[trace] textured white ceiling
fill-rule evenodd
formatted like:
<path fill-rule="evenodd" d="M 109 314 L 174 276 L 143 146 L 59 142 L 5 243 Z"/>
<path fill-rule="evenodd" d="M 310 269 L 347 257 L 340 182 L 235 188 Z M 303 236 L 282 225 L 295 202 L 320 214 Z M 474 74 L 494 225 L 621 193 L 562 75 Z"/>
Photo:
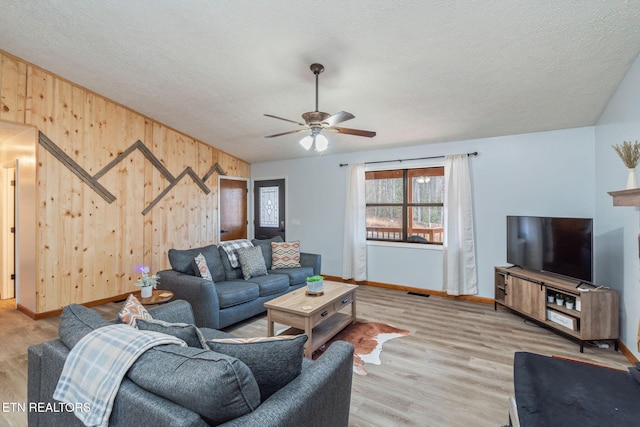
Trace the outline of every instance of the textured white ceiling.
<path fill-rule="evenodd" d="M 318 155 L 304 151 L 297 143 L 302 134 L 266 139 L 262 136 L 295 129 L 296 125 L 262 116 L 265 112 L 298 121 L 301 113 L 314 110 L 314 77 L 308 66 L 313 62 L 323 63 L 326 71 L 320 75 L 320 110 L 333 114 L 344 109 L 357 117 L 343 126 L 378 131 L 374 139 L 328 133 L 330 144 L 327 154 L 593 125 L 640 50 L 640 1 L 626 0 L 499 0 L 469 1 L 455 0 L 353 1 L 143 0 L 52 0 L 44 1 L 0 0 L 0 48 L 247 161 L 256 162 Z"/>

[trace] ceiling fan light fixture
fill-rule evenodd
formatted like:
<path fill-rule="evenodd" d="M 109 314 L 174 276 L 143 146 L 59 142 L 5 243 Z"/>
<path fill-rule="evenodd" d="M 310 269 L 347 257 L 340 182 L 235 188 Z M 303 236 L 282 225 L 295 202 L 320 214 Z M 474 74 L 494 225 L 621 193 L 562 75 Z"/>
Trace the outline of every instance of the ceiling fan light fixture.
<path fill-rule="evenodd" d="M 304 123 L 276 116 L 269 114 L 265 114 L 265 116 L 293 123 L 303 127 L 304 128 L 265 136 L 265 138 L 272 138 L 301 132 L 310 131 L 311 134 L 301 139 L 299 142 L 308 152 L 313 147 L 316 152 L 323 152 L 328 148 L 329 140 L 319 133 L 324 130 L 371 138 L 375 136 L 376 132 L 340 127 L 336 127 L 337 124 L 356 118 L 353 114 L 343 111 L 333 114 L 319 111 L 318 106 L 318 75 L 324 71 L 324 65 L 315 63 L 309 67 L 315 76 L 315 110 L 303 113 L 302 116 Z"/>
<path fill-rule="evenodd" d="M 311 150 L 310 149 L 313 144 L 313 137 L 310 135 L 307 136 L 301 139 L 299 143 L 307 150 Z"/>
<path fill-rule="evenodd" d="M 315 149 L 318 153 L 319 152 L 325 151 L 328 147 L 328 142 L 327 138 L 320 134 L 319 134 L 315 136 Z"/>

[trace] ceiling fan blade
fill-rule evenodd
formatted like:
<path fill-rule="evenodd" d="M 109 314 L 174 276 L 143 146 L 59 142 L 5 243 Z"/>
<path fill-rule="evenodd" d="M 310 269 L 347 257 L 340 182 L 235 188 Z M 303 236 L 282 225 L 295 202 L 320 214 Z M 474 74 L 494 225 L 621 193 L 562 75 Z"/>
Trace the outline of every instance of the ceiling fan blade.
<path fill-rule="evenodd" d="M 304 132 L 309 130 L 307 129 L 301 129 L 297 130 L 289 131 L 285 132 L 276 134 L 265 136 L 265 138 L 271 138 L 286 135 L 290 134 Z"/>
<path fill-rule="evenodd" d="M 264 114 L 264 116 L 265 116 L 281 120 L 297 124 L 301 126 L 306 126 L 306 124 L 305 123 L 301 123 L 296 121 L 283 118 L 273 115 L 268 114 Z"/>
<path fill-rule="evenodd" d="M 352 114 L 344 111 L 341 111 L 329 117 L 325 120 L 322 122 L 325 123 L 329 126 L 334 126 L 339 123 L 355 118 L 356 117 Z"/>
<path fill-rule="evenodd" d="M 370 138 L 376 136 L 376 132 L 356 129 L 346 128 L 336 127 L 328 128 L 328 130 L 331 130 L 336 131 L 339 133 L 354 135 L 359 136 L 368 137 Z"/>

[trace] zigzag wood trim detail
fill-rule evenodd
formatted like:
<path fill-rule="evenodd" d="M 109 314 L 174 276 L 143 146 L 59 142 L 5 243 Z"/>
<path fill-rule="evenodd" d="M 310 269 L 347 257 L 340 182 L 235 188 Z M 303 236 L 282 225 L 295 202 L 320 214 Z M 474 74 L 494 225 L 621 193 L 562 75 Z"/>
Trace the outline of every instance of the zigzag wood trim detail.
<path fill-rule="evenodd" d="M 146 158 L 158 169 L 162 176 L 170 182 L 174 181 L 175 179 L 171 173 L 164 166 L 154 154 L 139 140 L 138 141 L 125 150 L 101 170 L 95 174 L 93 178 L 97 180 L 123 160 L 136 149 L 139 149 Z"/>
<path fill-rule="evenodd" d="M 192 167 L 187 167 L 184 171 L 163 190 L 142 212 L 143 215 L 146 215 L 173 187 L 178 184 L 179 181 L 186 176 L 190 176 L 197 185 L 202 189 L 205 194 L 209 194 L 210 192 L 209 188 L 204 184 L 191 168 Z"/>
<path fill-rule="evenodd" d="M 91 176 L 79 165 L 72 159 L 45 135 L 41 132 L 39 132 L 39 143 L 56 158 L 97 193 L 106 201 L 111 204 L 117 198 L 112 194 Z"/>
<path fill-rule="evenodd" d="M 107 173 L 130 154 L 137 149 L 144 155 L 170 184 L 141 212 L 145 215 L 183 178 L 188 175 L 201 189 L 205 194 L 209 194 L 211 190 L 206 186 L 205 182 L 216 172 L 220 175 L 227 175 L 217 162 L 201 179 L 200 179 L 191 167 L 187 167 L 178 177 L 174 177 L 156 156 L 146 147 L 142 141 L 138 140 L 93 176 L 92 176 L 78 164 L 53 142 L 43 133 L 39 131 L 39 143 L 57 159 L 97 193 L 106 201 L 111 204 L 117 198 L 97 181 Z"/>

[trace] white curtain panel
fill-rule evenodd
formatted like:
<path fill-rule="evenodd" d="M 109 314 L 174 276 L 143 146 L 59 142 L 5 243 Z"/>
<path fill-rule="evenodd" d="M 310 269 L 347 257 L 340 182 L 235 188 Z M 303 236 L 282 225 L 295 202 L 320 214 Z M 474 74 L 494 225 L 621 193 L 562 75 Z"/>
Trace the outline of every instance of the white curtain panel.
<path fill-rule="evenodd" d="M 472 295 L 477 294 L 477 278 L 475 252 L 472 197 L 468 159 L 466 154 L 460 155 L 445 156 L 444 175 L 445 182 L 444 193 L 444 231 L 443 248 L 444 274 L 443 289 L 449 295 Z"/>
<path fill-rule="evenodd" d="M 347 191 L 346 199 L 344 240 L 343 251 L 343 269 L 342 278 L 346 280 L 351 279 L 358 281 L 364 281 L 367 277 L 367 257 L 366 234 L 366 211 L 365 188 L 365 167 L 363 163 L 353 164 L 348 167 L 346 187 Z"/>

